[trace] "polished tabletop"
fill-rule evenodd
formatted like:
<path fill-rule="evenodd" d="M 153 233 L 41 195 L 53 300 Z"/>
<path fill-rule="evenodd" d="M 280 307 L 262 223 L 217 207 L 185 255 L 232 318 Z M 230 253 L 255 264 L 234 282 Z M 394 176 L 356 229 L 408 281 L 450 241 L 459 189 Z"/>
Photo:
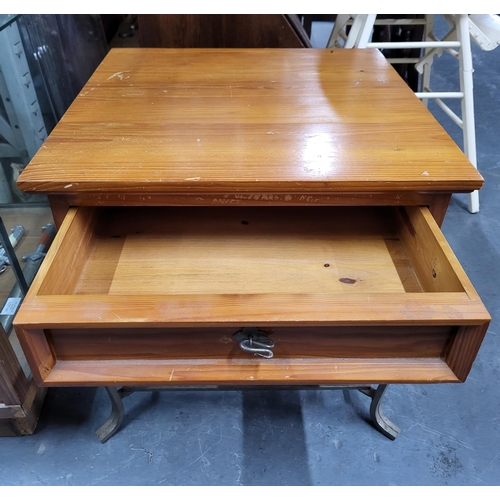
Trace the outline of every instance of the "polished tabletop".
<path fill-rule="evenodd" d="M 54 194 L 89 193 L 131 193 L 276 192 L 285 192 L 470 191 L 481 187 L 483 180 L 458 147 L 377 49 L 334 50 L 328 49 L 112 49 L 17 181 L 20 189 Z"/>

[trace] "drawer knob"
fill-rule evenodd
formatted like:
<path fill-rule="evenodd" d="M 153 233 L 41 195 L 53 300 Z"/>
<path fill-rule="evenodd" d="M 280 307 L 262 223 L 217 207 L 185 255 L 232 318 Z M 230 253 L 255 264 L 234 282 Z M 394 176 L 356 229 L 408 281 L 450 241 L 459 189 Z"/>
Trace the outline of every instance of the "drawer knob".
<path fill-rule="evenodd" d="M 253 353 L 254 355 L 269 359 L 273 357 L 273 353 L 272 349 L 275 345 L 273 341 L 267 337 L 265 333 L 253 327 L 247 327 L 233 335 L 234 340 L 238 342 L 241 349 L 246 352 Z"/>

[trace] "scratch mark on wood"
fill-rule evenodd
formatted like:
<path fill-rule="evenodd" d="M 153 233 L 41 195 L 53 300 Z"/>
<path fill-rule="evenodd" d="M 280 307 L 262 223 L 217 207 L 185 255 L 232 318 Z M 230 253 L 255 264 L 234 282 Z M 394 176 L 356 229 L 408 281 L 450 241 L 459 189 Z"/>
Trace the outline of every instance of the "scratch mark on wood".
<path fill-rule="evenodd" d="M 109 80 L 110 80 L 116 77 L 117 77 L 121 80 L 123 80 L 124 76 L 123 73 L 127 73 L 132 71 L 130 70 L 126 70 L 124 71 L 120 71 L 115 73 L 106 79 Z"/>

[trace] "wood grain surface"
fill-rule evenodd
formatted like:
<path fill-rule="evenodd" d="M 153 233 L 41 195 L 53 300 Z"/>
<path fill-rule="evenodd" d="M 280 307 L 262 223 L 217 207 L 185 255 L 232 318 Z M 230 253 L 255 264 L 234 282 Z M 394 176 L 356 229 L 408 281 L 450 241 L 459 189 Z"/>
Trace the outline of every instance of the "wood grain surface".
<path fill-rule="evenodd" d="M 292 25 L 287 15 L 279 14 L 238 14 L 143 14 L 138 16 L 140 43 L 141 47 L 178 48 L 260 48 L 296 48 L 310 46 L 310 41 L 301 26 Z"/>
<path fill-rule="evenodd" d="M 0 326 L 0 405 L 21 405 L 24 401 L 26 397 L 29 385 L 28 380 L 22 369 L 20 362 L 17 358 L 7 335 L 1 324 Z"/>
<path fill-rule="evenodd" d="M 107 56 L 18 180 L 19 189 L 57 194 L 87 193 L 94 196 L 142 194 L 147 205 L 149 193 L 235 193 L 249 191 L 259 193 L 372 192 L 438 191 L 443 192 L 469 191 L 481 187 L 483 180 L 457 146 L 377 50 L 275 49 L 114 49 Z"/>
<path fill-rule="evenodd" d="M 468 327 L 463 326 L 459 329 L 455 341 L 451 343 L 445 357 L 445 361 L 456 374 L 460 381 L 465 381 L 469 373 L 473 363 L 479 351 L 480 347 L 488 329 L 489 323 L 481 325 Z"/>
<path fill-rule="evenodd" d="M 142 210 L 143 215 L 133 222 L 132 215 L 120 217 L 121 221 L 107 221 L 105 243 L 112 239 L 124 239 L 109 291 L 110 295 L 143 294 L 203 294 L 218 293 L 225 294 L 286 293 L 295 288 L 298 293 L 362 293 L 405 292 L 383 236 L 391 233 L 391 225 L 384 216 L 387 211 L 383 210 L 326 207 L 288 208 L 274 207 L 238 209 L 209 207 L 204 209 L 196 208 Z M 93 276 L 99 276 L 110 260 L 104 252 L 99 264 L 93 269 Z M 136 217 L 138 209 L 132 209 Z"/>
<path fill-rule="evenodd" d="M 155 359 L 241 359 L 251 359 L 252 355 L 242 350 L 233 335 L 242 329 L 234 328 L 167 328 L 163 329 L 138 327 L 131 329 L 105 329 L 96 327 L 91 329 L 53 329 L 44 331 L 58 360 Z M 312 358 L 402 358 L 406 357 L 423 358 L 443 358 L 447 347 L 454 338 L 457 328 L 445 326 L 441 327 L 414 326 L 410 327 L 291 327 L 261 328 L 275 344 L 273 351 L 275 359 Z"/>
<path fill-rule="evenodd" d="M 248 192 L 244 193 L 198 193 L 194 195 L 190 193 L 152 193 L 147 195 L 134 193 L 117 194 L 73 193 L 66 195 L 48 195 L 54 220 L 57 227 L 61 226 L 70 207 L 83 206 L 224 206 L 232 207 L 237 206 L 427 206 L 438 225 L 442 225 L 451 197 L 451 193 L 413 192 L 383 192 L 345 193 L 332 191 L 324 193 L 265 193 Z"/>
<path fill-rule="evenodd" d="M 486 323 L 491 319 L 481 301 L 472 300 L 464 293 L 401 293 L 355 294 L 297 293 L 292 289 L 289 293 L 276 294 L 189 294 L 153 295 L 33 295 L 20 308 L 15 321 L 16 327 L 33 328 L 59 328 L 118 327 L 129 328 L 145 325 L 153 325 L 157 327 L 194 327 L 266 325 L 293 326 L 417 325 L 474 325 Z"/>
<path fill-rule="evenodd" d="M 422 383 L 459 382 L 456 376 L 442 359 L 425 358 L 417 359 L 407 358 L 385 359 L 323 359 L 270 360 L 203 360 L 186 362 L 177 360 L 158 361 L 154 360 L 59 361 L 49 375 L 41 382 L 41 386 L 154 385 L 196 385 L 200 384 L 255 385 L 287 384 L 291 385 L 397 383 Z"/>

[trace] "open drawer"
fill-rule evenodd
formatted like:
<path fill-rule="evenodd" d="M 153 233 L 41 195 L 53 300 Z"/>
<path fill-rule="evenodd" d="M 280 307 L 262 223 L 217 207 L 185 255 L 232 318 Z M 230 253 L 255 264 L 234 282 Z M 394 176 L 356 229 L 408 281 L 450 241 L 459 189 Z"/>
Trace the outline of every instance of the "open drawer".
<path fill-rule="evenodd" d="M 81 207 L 70 210 L 17 316 L 15 326 L 38 384 L 46 386 L 78 385 L 311 384 L 459 382 L 466 379 L 491 319 L 427 208 L 413 207 Z M 274 343 L 271 360 L 242 351 L 238 339 L 256 329 Z"/>

